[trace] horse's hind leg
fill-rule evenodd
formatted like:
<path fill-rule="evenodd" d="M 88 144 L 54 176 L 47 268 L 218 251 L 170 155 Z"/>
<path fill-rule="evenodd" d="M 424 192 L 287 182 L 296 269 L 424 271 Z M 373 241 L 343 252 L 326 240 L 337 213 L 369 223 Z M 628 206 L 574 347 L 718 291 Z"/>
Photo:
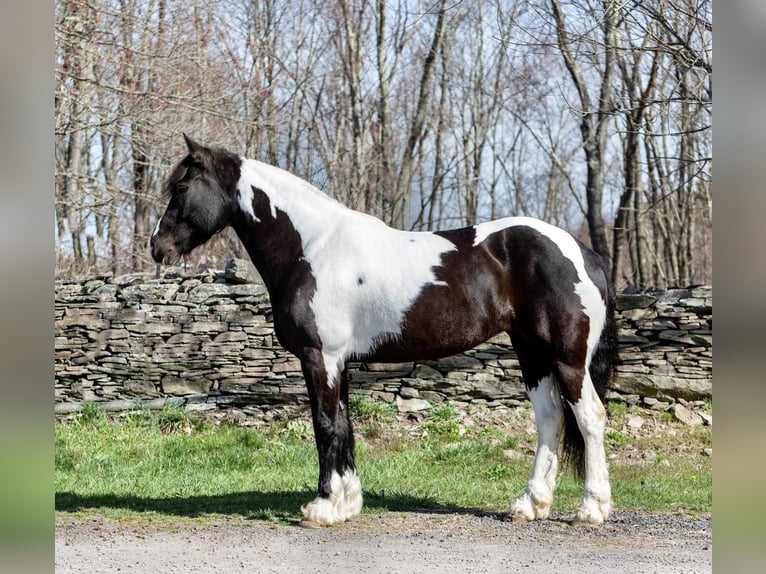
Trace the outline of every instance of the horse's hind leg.
<path fill-rule="evenodd" d="M 302 366 L 310 397 L 314 430 L 319 460 L 319 475 L 317 497 L 301 508 L 305 526 L 325 526 L 344 521 L 360 512 L 362 507 L 362 493 L 361 484 L 356 471 L 354 459 L 354 437 L 348 410 L 348 387 L 345 369 L 335 376 L 327 374 L 321 352 L 311 350 L 302 359 Z"/>
<path fill-rule="evenodd" d="M 603 523 L 611 511 L 611 489 L 604 445 L 604 438 L 606 423 L 606 412 L 602 402 L 597 393 L 587 368 L 578 368 L 559 362 L 553 366 L 561 385 L 562 393 L 574 415 L 584 443 L 584 465 L 585 477 L 583 501 L 576 511 L 573 522 L 586 525 L 597 526 Z"/>
<path fill-rule="evenodd" d="M 533 406 L 538 437 L 538 444 L 532 471 L 525 491 L 511 506 L 509 514 L 513 520 L 528 521 L 547 518 L 552 504 L 558 469 L 558 451 L 564 420 L 563 407 L 558 388 L 552 374 L 546 370 L 531 346 L 521 337 L 512 337 L 514 348 L 518 354 L 528 394 Z"/>

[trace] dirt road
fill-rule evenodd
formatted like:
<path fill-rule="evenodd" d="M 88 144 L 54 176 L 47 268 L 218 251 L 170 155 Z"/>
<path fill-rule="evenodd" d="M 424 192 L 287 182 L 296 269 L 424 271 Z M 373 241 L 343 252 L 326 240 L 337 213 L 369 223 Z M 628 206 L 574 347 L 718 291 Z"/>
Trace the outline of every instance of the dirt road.
<path fill-rule="evenodd" d="M 214 522 L 140 526 L 115 522 L 96 517 L 81 519 L 61 517 L 57 520 L 55 561 L 57 574 L 78 572 L 215 573 L 241 572 L 272 573 L 354 572 L 359 573 L 487 573 L 502 572 L 551 573 L 696 573 L 712 572 L 712 519 L 693 520 L 669 515 L 647 515 L 615 511 L 607 524 L 598 529 L 572 528 L 560 517 L 527 525 L 503 521 L 499 516 L 449 513 L 388 513 L 363 515 L 344 525 L 316 530 L 236 519 Z"/>

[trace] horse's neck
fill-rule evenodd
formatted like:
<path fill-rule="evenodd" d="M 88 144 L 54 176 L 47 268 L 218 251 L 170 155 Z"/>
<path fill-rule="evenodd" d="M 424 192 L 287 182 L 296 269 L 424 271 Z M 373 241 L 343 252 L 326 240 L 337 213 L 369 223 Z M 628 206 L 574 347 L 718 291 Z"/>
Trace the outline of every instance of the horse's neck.
<path fill-rule="evenodd" d="M 235 220 L 234 228 L 270 290 L 280 282 L 294 267 L 296 261 L 305 256 L 306 250 L 317 248 L 340 221 L 352 212 L 305 181 L 278 168 L 253 160 L 243 159 L 240 180 L 238 184 L 239 197 L 238 202 L 239 212 Z"/>

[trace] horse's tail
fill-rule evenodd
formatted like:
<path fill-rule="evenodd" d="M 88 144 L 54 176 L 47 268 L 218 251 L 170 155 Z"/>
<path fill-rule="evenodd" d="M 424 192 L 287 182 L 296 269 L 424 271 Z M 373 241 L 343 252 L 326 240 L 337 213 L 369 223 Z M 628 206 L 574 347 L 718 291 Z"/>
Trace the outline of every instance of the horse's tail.
<path fill-rule="evenodd" d="M 600 401 L 604 404 L 607 386 L 611 378 L 618 354 L 618 342 L 615 316 L 614 289 L 608 280 L 606 286 L 606 315 L 598 343 L 592 355 L 588 369 L 593 384 Z M 576 477 L 583 480 L 585 474 L 585 447 L 583 437 L 571 406 L 568 401 L 564 400 L 565 426 L 563 440 L 563 459 L 573 470 Z"/>

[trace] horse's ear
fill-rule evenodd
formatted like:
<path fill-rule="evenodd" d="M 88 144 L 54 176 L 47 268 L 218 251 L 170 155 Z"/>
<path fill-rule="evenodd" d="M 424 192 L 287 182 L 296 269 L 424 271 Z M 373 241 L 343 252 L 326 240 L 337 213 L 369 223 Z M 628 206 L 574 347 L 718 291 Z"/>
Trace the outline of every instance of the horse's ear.
<path fill-rule="evenodd" d="M 185 133 L 183 133 L 184 140 L 190 153 L 200 152 L 204 147 L 193 140 Z"/>

